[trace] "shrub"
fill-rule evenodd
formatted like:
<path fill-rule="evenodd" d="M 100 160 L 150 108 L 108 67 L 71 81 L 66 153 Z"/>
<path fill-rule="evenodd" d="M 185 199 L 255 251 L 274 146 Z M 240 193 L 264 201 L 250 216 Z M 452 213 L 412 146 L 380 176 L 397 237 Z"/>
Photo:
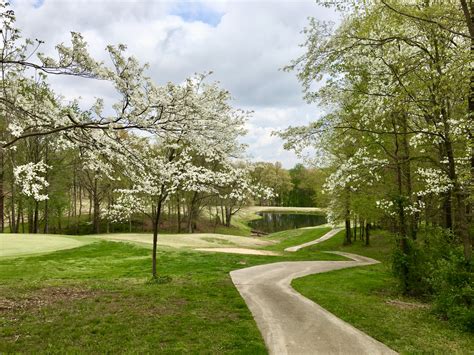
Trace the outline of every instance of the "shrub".
<path fill-rule="evenodd" d="M 407 240 L 407 250 L 404 254 L 398 247 L 393 255 L 393 271 L 400 281 L 400 285 L 404 293 L 412 296 L 428 298 L 432 300 L 434 305 L 433 311 L 443 318 L 469 331 L 474 331 L 474 272 L 472 263 L 467 263 L 463 256 L 462 248 L 452 234 L 439 228 L 422 231 L 416 240 Z"/>
<path fill-rule="evenodd" d="M 463 257 L 461 247 L 456 250 L 452 250 L 447 256 L 435 262 L 432 266 L 432 275 L 429 280 L 432 288 L 434 303 L 434 311 L 444 318 L 448 319 L 456 324 L 469 331 L 474 332 L 474 275 L 472 263 L 466 263 Z"/>

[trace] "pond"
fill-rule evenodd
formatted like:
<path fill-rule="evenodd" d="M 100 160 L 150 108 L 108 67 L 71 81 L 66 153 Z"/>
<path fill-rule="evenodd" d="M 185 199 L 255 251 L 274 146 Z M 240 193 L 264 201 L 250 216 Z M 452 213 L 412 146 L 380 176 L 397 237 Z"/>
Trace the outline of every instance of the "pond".
<path fill-rule="evenodd" d="M 258 215 L 262 216 L 261 219 L 250 221 L 249 225 L 252 229 L 268 233 L 305 227 L 321 225 L 327 223 L 325 216 L 317 214 L 300 214 L 292 213 L 270 212 L 259 212 Z"/>

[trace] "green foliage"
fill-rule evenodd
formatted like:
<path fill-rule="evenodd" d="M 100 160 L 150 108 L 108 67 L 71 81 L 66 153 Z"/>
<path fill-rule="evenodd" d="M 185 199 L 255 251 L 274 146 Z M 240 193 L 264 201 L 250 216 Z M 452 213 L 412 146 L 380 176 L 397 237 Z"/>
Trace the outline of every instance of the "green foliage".
<path fill-rule="evenodd" d="M 252 177 L 255 182 L 261 184 L 262 186 L 271 188 L 276 195 L 271 201 L 257 201 L 261 205 L 268 203 L 272 205 L 282 205 L 284 200 L 287 198 L 288 194 L 293 188 L 290 175 L 288 171 L 282 167 L 280 162 L 273 163 L 260 162 L 256 163 L 252 173 Z"/>
<path fill-rule="evenodd" d="M 472 19 L 474 8 L 466 1 L 318 1 L 337 10 L 344 11 L 341 22 L 336 28 L 312 18 L 304 31 L 306 52 L 285 69 L 295 70 L 302 85 L 306 100 L 325 108 L 326 113 L 305 127 L 290 127 L 279 135 L 286 141 L 285 147 L 300 153 L 309 146 L 329 157 L 328 167 L 332 172 L 325 185 L 329 196 L 328 219 L 335 222 L 352 219 L 388 226 L 398 234 L 397 249 L 393 257 L 393 273 L 398 277 L 401 290 L 407 295 L 434 299 L 440 315 L 472 329 L 472 239 L 467 230 L 473 227 L 466 215 L 466 207 L 472 199 L 473 171 L 467 161 L 473 160 L 472 127 L 474 89 L 470 75 L 473 56 L 472 37 L 474 30 Z M 454 232 L 455 237 L 434 228 L 414 240 L 417 228 L 428 225 L 435 225 Z M 462 259 L 461 244 L 464 248 L 464 265 Z"/>
<path fill-rule="evenodd" d="M 432 275 L 429 280 L 431 285 L 434 297 L 435 312 L 443 317 L 447 318 L 455 324 L 474 333 L 474 275 L 472 263 L 465 263 L 462 252 L 459 248 L 451 251 L 445 258 L 438 259 L 433 266 Z"/>
<path fill-rule="evenodd" d="M 407 240 L 408 247 L 404 254 L 399 247 L 394 251 L 393 264 L 393 270 L 399 281 L 408 294 L 433 300 L 434 305 L 434 312 L 444 319 L 450 320 L 454 324 L 474 332 L 474 275 L 472 264 L 465 261 L 461 247 L 454 242 L 452 234 L 439 229 L 430 228 L 422 230 L 417 240 Z"/>
<path fill-rule="evenodd" d="M 398 279 L 400 291 L 408 295 L 415 296 L 426 296 L 429 294 L 430 288 L 425 276 L 426 270 L 422 269 L 426 266 L 426 258 L 430 256 L 423 250 L 415 245 L 414 242 L 406 238 L 405 240 L 406 246 L 404 251 L 400 248 L 396 248 L 393 253 L 392 271 Z"/>
<path fill-rule="evenodd" d="M 322 193 L 324 181 L 327 176 L 327 169 L 321 169 L 307 168 L 301 164 L 296 164 L 289 172 L 293 186 L 293 189 L 289 192 L 285 201 L 283 202 L 285 206 L 312 207 L 314 206 L 319 207 L 326 207 L 327 203 L 327 196 Z"/>

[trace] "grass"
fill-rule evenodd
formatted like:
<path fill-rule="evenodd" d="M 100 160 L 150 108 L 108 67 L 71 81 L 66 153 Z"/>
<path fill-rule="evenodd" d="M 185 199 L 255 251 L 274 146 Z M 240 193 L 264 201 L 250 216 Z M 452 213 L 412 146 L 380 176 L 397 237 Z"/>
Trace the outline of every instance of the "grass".
<path fill-rule="evenodd" d="M 274 244 L 264 247 L 265 249 L 275 251 L 283 251 L 285 248 L 301 244 L 318 239 L 331 230 L 331 227 L 317 227 L 313 228 L 296 229 L 278 232 L 269 235 L 263 239 L 273 242 Z M 322 251 L 308 248 L 304 248 L 295 253 L 290 253 L 301 257 L 309 258 L 316 253 L 320 253 Z M 344 258 L 340 258 L 340 260 L 347 260 Z"/>
<path fill-rule="evenodd" d="M 248 353 L 265 353 L 263 342 L 250 314 L 228 277 L 228 272 L 244 263 L 255 263 L 257 258 L 217 254 L 209 255 L 192 252 L 160 252 L 159 261 L 164 273 L 172 278 L 170 283 L 161 285 L 147 283 L 150 266 L 149 250 L 128 244 L 108 242 L 99 242 L 90 245 L 37 257 L 22 258 L 0 262 L 2 303 L 14 304 L 13 309 L 2 309 L 2 315 L 0 352 L 28 351 L 81 352 L 113 353 L 127 351 L 140 352 L 231 352 L 238 349 Z"/>
<path fill-rule="evenodd" d="M 331 250 L 337 250 L 359 254 L 374 258 L 382 262 L 381 264 L 358 268 L 340 270 L 327 273 L 312 275 L 292 281 L 292 285 L 296 290 L 344 320 L 401 353 L 435 353 L 439 354 L 454 353 L 466 354 L 474 352 L 474 339 L 471 334 L 453 328 L 445 321 L 437 318 L 430 310 L 430 305 L 421 303 L 417 300 L 401 297 L 397 289 L 396 281 L 390 270 L 390 258 L 394 241 L 388 233 L 378 232 L 373 236 L 371 246 L 367 247 L 358 242 L 351 246 L 342 246 L 344 231 L 333 238 L 318 245 L 307 248 L 314 251 Z"/>
<path fill-rule="evenodd" d="M 279 257 L 194 252 L 161 247 L 158 256 L 160 275 L 171 277 L 171 282 L 162 284 L 149 283 L 151 261 L 150 250 L 139 245 L 99 240 L 95 243 L 42 255 L 5 259 L 0 259 L 0 352 L 68 352 L 111 353 L 121 352 L 204 353 L 240 353 L 255 354 L 266 353 L 264 343 L 249 310 L 228 277 L 231 270 L 271 262 L 302 259 L 295 253 Z M 319 252 L 311 254 L 312 259 L 334 259 L 339 257 Z M 292 242 L 299 243 L 296 237 Z"/>
<path fill-rule="evenodd" d="M 0 234 L 0 257 L 13 257 L 25 255 L 38 254 L 45 253 L 58 250 L 74 248 L 87 244 L 94 240 L 91 238 L 87 238 L 53 235 L 31 234 Z"/>
<path fill-rule="evenodd" d="M 340 250 L 368 256 L 383 261 L 378 265 L 349 269 L 314 275 L 295 280 L 293 286 L 308 298 L 312 299 L 333 313 L 396 350 L 405 353 L 468 353 L 474 351 L 473 341 L 469 334 L 451 328 L 449 324 L 432 315 L 428 305 L 398 297 L 395 281 L 390 272 L 390 258 L 393 241 L 389 234 L 376 232 L 369 247 L 362 246 L 362 241 L 347 247 L 342 246 L 343 232 L 329 240 L 293 253 L 284 253 L 280 256 L 259 256 L 215 253 L 201 253 L 190 250 L 159 246 L 158 267 L 163 280 L 170 279 L 168 283 L 149 283 L 151 260 L 149 245 L 114 242 L 95 238 L 96 242 L 71 249 L 56 251 L 48 254 L 0 259 L 0 352 L 113 353 L 117 352 L 204 353 L 228 353 L 265 354 L 266 350 L 263 341 L 250 312 L 230 280 L 229 272 L 236 269 L 273 262 L 297 260 L 344 260 L 341 256 L 323 253 L 328 250 Z M 319 238 L 330 229 L 323 227 L 279 232 L 259 239 L 276 243 L 262 248 L 280 252 L 285 248 Z M 201 238 L 204 243 L 227 244 L 227 239 L 216 239 L 211 235 Z"/>

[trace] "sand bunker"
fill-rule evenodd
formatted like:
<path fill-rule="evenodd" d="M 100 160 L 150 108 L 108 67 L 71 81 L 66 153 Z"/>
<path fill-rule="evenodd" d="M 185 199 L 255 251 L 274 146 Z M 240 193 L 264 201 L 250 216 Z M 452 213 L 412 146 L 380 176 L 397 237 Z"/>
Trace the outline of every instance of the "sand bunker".
<path fill-rule="evenodd" d="M 158 237 L 158 244 L 160 245 L 178 248 L 219 248 L 217 247 L 257 248 L 274 244 L 274 242 L 256 238 L 208 233 L 196 233 L 194 234 L 160 234 Z M 129 234 L 108 234 L 98 235 L 99 238 L 114 241 L 126 241 L 147 244 L 152 244 L 152 234 L 137 234 L 131 233 Z"/>
<path fill-rule="evenodd" d="M 243 248 L 197 248 L 194 250 L 201 251 L 211 252 L 230 253 L 239 254 L 254 255 L 258 255 L 277 256 L 281 254 L 271 251 L 263 250 L 259 250 Z"/>

